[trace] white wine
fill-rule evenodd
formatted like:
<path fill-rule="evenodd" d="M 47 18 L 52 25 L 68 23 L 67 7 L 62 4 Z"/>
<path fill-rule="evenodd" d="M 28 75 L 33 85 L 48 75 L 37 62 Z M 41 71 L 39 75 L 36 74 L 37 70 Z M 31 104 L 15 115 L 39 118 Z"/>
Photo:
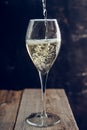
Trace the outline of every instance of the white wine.
<path fill-rule="evenodd" d="M 43 73 L 44 73 L 48 72 L 51 67 L 53 64 L 59 52 L 60 46 L 60 42 L 61 44 L 60 40 L 56 39 L 45 39 L 43 40 L 26 40 L 26 44 L 27 50 L 33 62 L 37 69 Z"/>

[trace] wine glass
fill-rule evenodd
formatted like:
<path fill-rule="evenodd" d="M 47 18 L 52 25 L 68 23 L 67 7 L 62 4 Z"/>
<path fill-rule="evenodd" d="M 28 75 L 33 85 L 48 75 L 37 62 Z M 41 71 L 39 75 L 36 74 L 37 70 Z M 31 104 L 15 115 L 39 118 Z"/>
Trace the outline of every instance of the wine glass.
<path fill-rule="evenodd" d="M 60 122 L 60 117 L 55 114 L 46 112 L 45 102 L 46 90 L 46 84 L 49 71 L 53 64 L 56 59 L 60 49 L 61 41 L 61 36 L 59 27 L 56 19 L 31 19 L 29 23 L 26 35 L 26 47 L 29 55 L 34 64 L 38 71 L 40 79 L 41 87 L 42 99 L 43 109 L 42 107 L 42 112 L 35 113 L 31 113 L 26 119 L 27 123 L 33 126 L 40 127 L 45 127 L 52 126 Z"/>

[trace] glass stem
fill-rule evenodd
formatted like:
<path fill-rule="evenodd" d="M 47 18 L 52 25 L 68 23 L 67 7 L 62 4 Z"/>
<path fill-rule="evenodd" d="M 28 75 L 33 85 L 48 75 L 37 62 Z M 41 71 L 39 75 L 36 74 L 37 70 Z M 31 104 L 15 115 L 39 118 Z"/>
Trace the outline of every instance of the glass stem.
<path fill-rule="evenodd" d="M 46 73 L 41 73 L 39 70 L 39 74 L 41 86 L 42 98 L 42 117 L 47 117 L 46 110 L 46 105 L 45 107 L 46 103 L 46 85 L 48 76 L 48 72 Z"/>

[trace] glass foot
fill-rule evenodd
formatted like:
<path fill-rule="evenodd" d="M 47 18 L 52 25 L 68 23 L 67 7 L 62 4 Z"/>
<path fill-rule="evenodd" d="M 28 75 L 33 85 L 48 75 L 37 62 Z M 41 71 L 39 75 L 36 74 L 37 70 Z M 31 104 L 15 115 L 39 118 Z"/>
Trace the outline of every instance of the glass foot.
<path fill-rule="evenodd" d="M 54 114 L 50 113 L 46 113 L 46 116 L 43 117 L 41 113 L 32 113 L 26 120 L 27 123 L 32 126 L 39 127 L 47 127 L 56 125 L 56 124 L 60 123 L 60 117 Z"/>

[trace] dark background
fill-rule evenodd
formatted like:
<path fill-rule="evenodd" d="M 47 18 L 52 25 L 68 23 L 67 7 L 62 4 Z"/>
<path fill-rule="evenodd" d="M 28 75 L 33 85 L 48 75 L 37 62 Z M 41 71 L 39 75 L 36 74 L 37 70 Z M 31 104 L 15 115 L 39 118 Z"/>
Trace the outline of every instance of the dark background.
<path fill-rule="evenodd" d="M 52 68 L 49 74 L 47 88 L 51 87 L 52 88 L 64 88 L 66 92 L 70 102 L 72 109 L 80 130 L 87 130 L 87 0 L 47 0 L 47 4 L 48 18 L 56 18 L 58 21 L 60 27 L 62 38 L 62 44 L 60 54 Z M 29 19 L 39 18 L 43 18 L 42 9 L 42 5 L 41 0 L 0 0 L 0 89 L 21 89 L 30 87 L 35 88 L 40 88 L 39 77 L 35 67 L 34 66 L 31 61 L 26 50 L 25 43 L 25 37 L 27 28 L 29 21 Z"/>

